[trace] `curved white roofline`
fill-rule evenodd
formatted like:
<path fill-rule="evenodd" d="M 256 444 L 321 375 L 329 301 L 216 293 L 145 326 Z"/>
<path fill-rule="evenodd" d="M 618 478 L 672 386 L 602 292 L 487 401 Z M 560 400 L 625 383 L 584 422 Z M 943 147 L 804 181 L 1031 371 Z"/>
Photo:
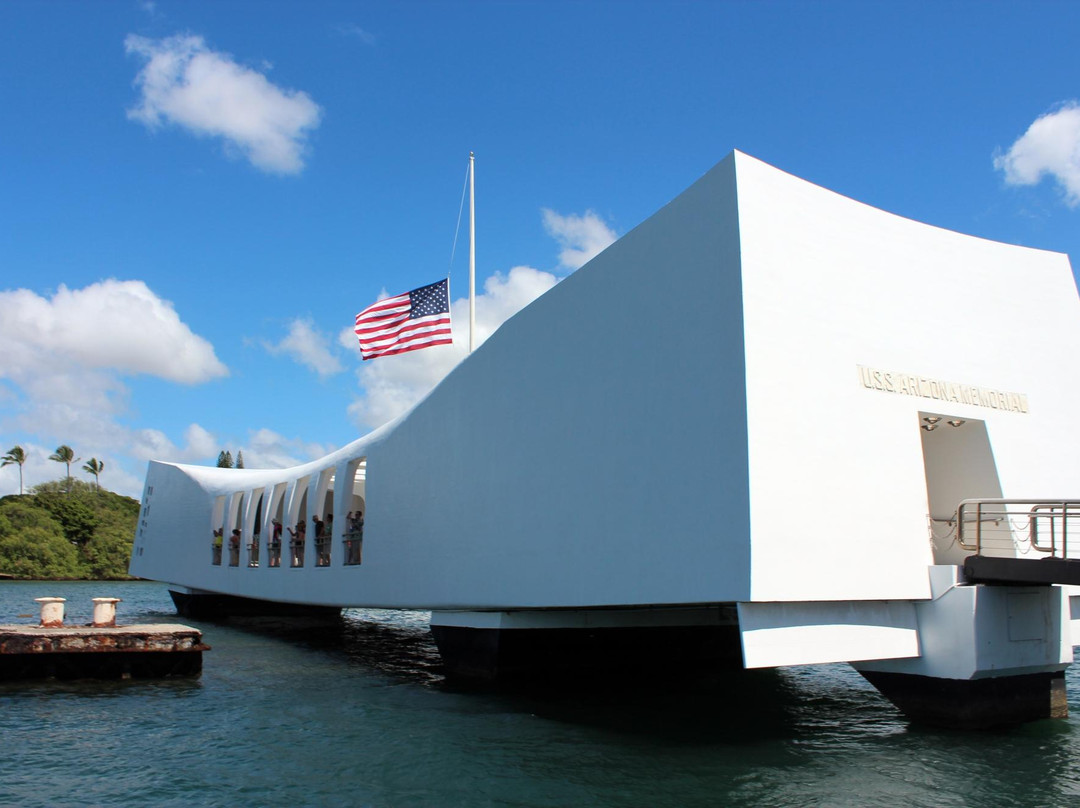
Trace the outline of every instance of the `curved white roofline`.
<path fill-rule="evenodd" d="M 266 599 L 319 604 L 476 610 L 763 602 L 912 601 L 930 597 L 929 567 L 952 558 L 931 543 L 927 519 L 949 513 L 960 499 L 976 497 L 1037 498 L 1080 491 L 1080 455 L 1061 446 L 1074 424 L 1080 377 L 1061 372 L 1061 357 L 1080 351 L 1080 302 L 1067 256 L 955 233 L 856 202 L 735 151 L 670 203 L 510 319 L 405 416 L 324 457 L 289 469 L 242 471 L 151 463 L 132 573 L 194 588 Z M 211 566 L 208 540 L 218 512 L 254 541 L 254 524 L 267 525 L 272 508 L 291 519 L 334 511 L 330 564 L 293 569 Z M 344 566 L 342 524 L 361 499 L 365 515 L 363 564 Z M 927 415 L 965 423 L 964 428 L 919 429 Z M 364 474 L 349 475 L 364 456 Z"/>

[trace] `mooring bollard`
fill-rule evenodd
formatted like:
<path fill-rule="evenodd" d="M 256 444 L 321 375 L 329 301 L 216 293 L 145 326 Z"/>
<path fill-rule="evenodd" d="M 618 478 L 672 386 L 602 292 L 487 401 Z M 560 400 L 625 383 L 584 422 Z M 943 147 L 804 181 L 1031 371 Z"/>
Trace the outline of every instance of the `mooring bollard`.
<path fill-rule="evenodd" d="M 94 604 L 93 611 L 93 627 L 114 627 L 116 624 L 116 604 L 123 599 L 115 598 L 97 597 L 99 598 L 91 598 Z"/>
<path fill-rule="evenodd" d="M 63 627 L 64 609 L 65 598 L 53 597 L 42 597 L 34 599 L 41 604 L 40 627 Z"/>

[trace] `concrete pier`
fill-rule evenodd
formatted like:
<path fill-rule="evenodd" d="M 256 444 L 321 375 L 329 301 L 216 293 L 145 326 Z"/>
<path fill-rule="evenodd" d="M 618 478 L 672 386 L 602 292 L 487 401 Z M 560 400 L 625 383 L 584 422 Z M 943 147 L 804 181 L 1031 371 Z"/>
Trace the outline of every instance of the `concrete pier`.
<path fill-rule="evenodd" d="M 178 624 L 151 624 L 134 626 L 48 628 L 38 626 L 0 625 L 0 680 L 41 679 L 107 679 L 156 678 L 174 676 L 198 676 L 202 669 L 202 652 L 211 649 L 202 642 L 201 631 Z"/>
<path fill-rule="evenodd" d="M 909 674 L 863 670 L 861 675 L 913 722 L 954 729 L 972 730 L 1013 725 L 1049 718 L 1068 718 L 1064 671 L 1058 671 L 967 680 L 947 679 Z"/>

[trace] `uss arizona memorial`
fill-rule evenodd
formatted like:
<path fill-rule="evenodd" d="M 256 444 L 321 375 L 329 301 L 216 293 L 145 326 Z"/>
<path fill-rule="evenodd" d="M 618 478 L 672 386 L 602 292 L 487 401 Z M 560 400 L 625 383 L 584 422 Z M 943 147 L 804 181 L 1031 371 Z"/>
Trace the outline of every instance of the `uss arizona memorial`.
<path fill-rule="evenodd" d="M 1065 368 L 1080 351 L 1080 302 L 1067 256 L 965 236 L 873 209 L 735 151 L 662 209 L 512 318 L 407 414 L 324 458 L 291 469 L 233 470 L 151 462 L 129 571 L 170 584 L 181 609 L 365 606 L 432 610 L 431 626 L 450 673 L 490 676 L 561 665 L 731 659 L 747 668 L 848 661 L 914 719 L 972 727 L 1066 714 L 1063 671 L 1072 660 L 1072 632 L 1080 629 L 1080 597 L 1071 596 L 1080 539 L 1073 496 L 1080 496 L 1080 455 L 1073 444 L 1080 378 Z M 311 515 L 333 514 L 329 538 L 279 550 L 270 524 L 310 522 Z M 214 555 L 210 533 L 240 531 L 240 548 Z M 364 512 L 362 536 L 345 518 Z"/>

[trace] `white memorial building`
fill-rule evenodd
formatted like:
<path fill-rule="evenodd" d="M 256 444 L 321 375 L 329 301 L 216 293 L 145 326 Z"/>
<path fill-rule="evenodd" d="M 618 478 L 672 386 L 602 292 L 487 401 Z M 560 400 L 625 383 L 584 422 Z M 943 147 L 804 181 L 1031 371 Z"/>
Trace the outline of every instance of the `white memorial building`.
<path fill-rule="evenodd" d="M 1066 364 L 1080 352 L 1080 302 L 1067 256 L 983 240 L 882 212 L 734 152 L 666 206 L 509 320 L 405 416 L 315 462 L 289 469 L 235 470 L 151 462 L 130 569 L 133 575 L 169 582 L 181 609 L 193 611 L 358 606 L 432 610 L 432 629 L 451 674 L 492 676 L 583 665 L 728 660 L 748 668 L 849 661 L 912 718 L 971 727 L 1064 714 L 1064 670 L 1072 660 L 1073 556 L 1080 558 L 1080 525 L 1071 520 L 1080 492 L 1080 460 L 1072 427 L 1080 397 L 1080 379 Z M 311 516 L 332 517 L 323 537 L 315 537 Z M 308 526 L 304 543 L 288 541 L 298 522 Z"/>

